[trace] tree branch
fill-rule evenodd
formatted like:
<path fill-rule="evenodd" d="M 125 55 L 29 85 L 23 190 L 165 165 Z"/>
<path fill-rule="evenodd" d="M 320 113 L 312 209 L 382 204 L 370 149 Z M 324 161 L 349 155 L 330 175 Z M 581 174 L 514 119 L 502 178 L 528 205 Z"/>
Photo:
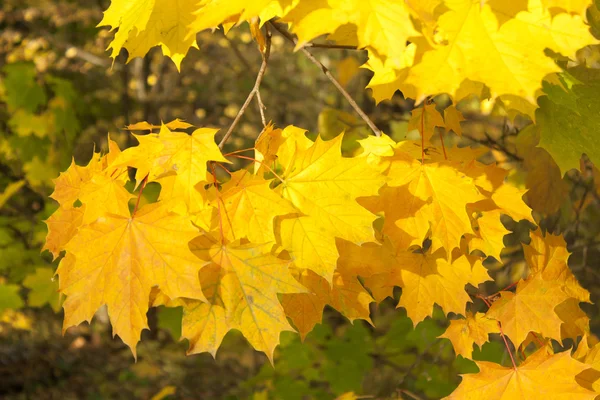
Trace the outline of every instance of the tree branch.
<path fill-rule="evenodd" d="M 218 145 L 221 150 L 229 138 L 254 97 L 254 96 L 258 94 L 262 80 L 266 71 L 270 54 L 271 46 L 271 33 L 267 25 L 266 28 L 266 41 L 264 53 L 262 53 L 262 62 L 253 88 L 235 118 L 228 130 Z M 262 101 L 259 101 L 259 107 L 263 107 L 262 106 Z M 265 119 L 262 114 L 262 108 L 261 109 L 261 118 Z"/>
<path fill-rule="evenodd" d="M 377 137 L 381 136 L 381 132 L 373 122 L 359 106 L 351 96 L 335 78 L 328 69 L 307 50 L 303 47 L 300 49 L 311 62 L 319 67 L 326 76 L 346 99 L 357 113 L 367 124 Z M 295 45 L 297 44 L 297 40 L 286 30 L 279 24 L 273 21 L 269 21 L 269 24 L 284 37 Z"/>

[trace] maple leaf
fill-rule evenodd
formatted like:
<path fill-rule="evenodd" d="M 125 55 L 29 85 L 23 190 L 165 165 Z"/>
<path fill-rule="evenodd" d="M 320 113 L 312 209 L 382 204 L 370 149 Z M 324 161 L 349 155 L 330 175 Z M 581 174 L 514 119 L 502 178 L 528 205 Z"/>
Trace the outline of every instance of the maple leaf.
<path fill-rule="evenodd" d="M 94 173 L 95 172 L 101 170 L 100 158 L 99 154 L 94 153 L 88 165 L 84 166 L 78 166 L 73 159 L 71 164 L 65 172 L 60 173 L 59 177 L 53 180 L 55 188 L 50 197 L 57 201 L 64 209 L 72 208 L 75 201 L 78 200 L 81 190 L 82 185 L 89 181 Z"/>
<path fill-rule="evenodd" d="M 563 290 L 570 296 L 581 302 L 590 302 L 590 294 L 586 289 L 582 288 L 568 266 L 567 262 L 570 255 L 566 247 L 566 243 L 563 237 L 554 235 L 547 233 L 543 236 L 539 228 L 530 234 L 531 240 L 530 245 L 523 245 L 525 259 L 529 267 L 532 274 L 537 274 L 544 280 L 552 282 L 560 282 L 563 286 Z"/>
<path fill-rule="evenodd" d="M 282 295 L 282 304 L 286 314 L 292 321 L 303 339 L 314 327 L 317 323 L 321 323 L 325 305 L 329 305 L 348 318 L 351 322 L 357 319 L 362 319 L 371 323 L 369 305 L 374 300 L 360 283 L 356 276 L 346 273 L 334 272 L 331 286 L 326 280 L 310 270 L 304 270 L 297 273 L 297 280 L 309 289 L 310 293 L 288 294 Z"/>
<path fill-rule="evenodd" d="M 524 161 L 524 167 L 526 171 L 525 185 L 528 189 L 525 198 L 528 205 L 534 210 L 544 214 L 551 214 L 556 212 L 560 207 L 569 190 L 569 186 L 562 178 L 561 170 L 546 150 L 538 147 L 540 134 L 539 126 L 533 125 L 524 129 L 519 133 L 517 141 L 517 148 L 519 155 L 523 157 Z"/>
<path fill-rule="evenodd" d="M 497 321 L 486 317 L 484 313 L 479 313 L 473 314 L 467 311 L 465 319 L 459 319 L 451 320 L 446 332 L 439 337 L 449 339 L 452 343 L 456 354 L 459 354 L 466 358 L 472 358 L 473 347 L 474 343 L 481 347 L 484 343 L 488 341 L 488 337 L 490 333 L 500 333 Z"/>
<path fill-rule="evenodd" d="M 146 315 L 151 288 L 157 285 L 169 298 L 188 297 L 205 301 L 197 278 L 198 270 L 206 263 L 198 258 L 189 250 L 188 243 L 199 233 L 186 217 L 170 213 L 168 204 L 156 203 L 141 208 L 133 217 L 109 214 L 88 225 L 82 226 L 66 246 L 67 256 L 61 262 L 58 269 L 60 291 L 66 295 L 64 328 L 90 320 L 99 307 L 106 304 L 114 332 L 136 353 L 135 349 L 142 330 L 147 327 Z"/>
<path fill-rule="evenodd" d="M 337 256 L 335 237 L 358 243 L 374 241 L 374 231 L 372 226 L 375 216 L 356 202 L 357 197 L 375 195 L 386 179 L 381 173 L 383 166 L 376 166 L 368 162 L 367 157 L 342 158 L 341 153 L 342 134 L 336 138 L 326 142 L 318 138 L 312 146 L 305 150 L 298 150 L 292 155 L 280 153 L 280 162 L 286 166 L 282 184 L 278 187 L 283 197 L 291 202 L 302 215 L 295 218 L 288 218 L 281 220 L 281 239 L 283 247 L 290 252 L 296 266 L 301 269 L 311 269 L 331 282 Z"/>
<path fill-rule="evenodd" d="M 184 323 L 184 336 L 190 338 L 190 351 L 208 351 L 215 352 L 224 332 L 233 327 L 240 330 L 254 348 L 265 353 L 269 359 L 273 362 L 273 352 L 279 341 L 280 333 L 284 331 L 294 331 L 287 321 L 283 309 L 277 297 L 277 293 L 303 293 L 307 290 L 296 281 L 289 271 L 290 262 L 269 254 L 270 245 L 242 244 L 238 241 L 226 245 L 214 244 L 210 248 L 205 243 L 193 242 L 194 253 L 221 268 L 220 275 L 209 269 L 213 284 L 218 286 L 211 289 L 213 293 L 212 307 L 197 308 L 193 313 L 190 309 Z M 211 278 L 203 277 L 203 271 L 200 271 L 201 282 Z M 226 319 L 220 319 L 223 314 L 220 308 L 222 303 Z M 212 335 L 212 341 L 207 341 L 207 335 Z M 219 300 L 215 302 L 215 295 Z"/>
<path fill-rule="evenodd" d="M 221 294 L 221 282 L 225 272 L 221 267 L 215 264 L 210 264 L 202 268 L 200 275 L 200 281 L 204 295 L 208 299 L 208 303 L 184 299 L 183 307 L 182 330 L 182 337 L 188 339 L 190 344 L 187 354 L 195 354 L 204 352 L 208 352 L 214 357 L 224 337 L 230 329 L 237 327 L 228 320 Z M 195 243 L 192 242 L 192 249 Z"/>
<path fill-rule="evenodd" d="M 444 118 L 445 126 L 448 131 L 453 130 L 458 136 L 462 136 L 462 130 L 460 122 L 465 120 L 461 112 L 457 110 L 455 106 L 452 105 L 444 109 Z"/>
<path fill-rule="evenodd" d="M 75 234 L 80 225 L 82 224 L 85 206 L 82 208 L 68 208 L 66 209 L 60 208 L 48 218 L 45 222 L 48 228 L 48 232 L 45 243 L 42 250 L 49 250 L 52 254 L 54 260 L 58 257 L 60 253 Z"/>
<path fill-rule="evenodd" d="M 561 341 L 560 329 L 562 322 L 554 309 L 560 304 L 569 298 L 558 282 L 546 281 L 537 276 L 533 276 L 527 280 L 518 282 L 516 293 L 504 291 L 500 292 L 500 298 L 494 302 L 486 314 L 487 317 L 500 321 L 504 334 L 508 336 L 516 347 L 520 346 L 530 332 L 539 333 L 546 337 Z"/>
<path fill-rule="evenodd" d="M 556 354 L 548 354 L 546 348 L 542 348 L 528 357 L 522 364 L 515 368 L 502 366 L 491 362 L 476 362 L 480 371 L 475 374 L 466 374 L 462 375 L 463 380 L 458 387 L 447 399 L 490 399 L 509 400 L 542 398 L 551 400 L 558 399 L 595 399 L 595 393 L 579 385 L 574 377 L 588 367 L 584 364 L 573 359 L 568 351 Z M 553 377 L 549 381 L 548 377 Z"/>
<path fill-rule="evenodd" d="M 274 220 L 276 216 L 294 213 L 297 211 L 290 203 L 269 187 L 271 181 L 257 177 L 244 170 L 232 173 L 230 181 L 223 185 L 222 190 L 209 205 L 213 205 L 211 212 L 213 216 L 212 228 L 220 226 L 225 237 L 231 241 L 245 237 L 251 242 L 256 243 L 275 242 L 274 227 Z M 222 205 L 214 204 L 219 201 Z"/>
<path fill-rule="evenodd" d="M 104 17 L 98 26 L 110 25 L 112 30 L 119 28 L 108 48 L 112 50 L 112 57 L 116 58 L 122 48 L 126 48 L 129 54 L 128 61 L 136 57 L 142 57 L 153 47 L 159 45 L 164 55 L 171 58 L 179 71 L 181 62 L 191 46 L 197 48 L 196 40 L 189 27 L 194 18 L 193 12 L 197 9 L 196 2 L 188 0 L 178 1 L 174 4 L 166 0 L 112 0 L 110 7 L 104 12 Z"/>
<path fill-rule="evenodd" d="M 343 25 L 348 24 L 356 25 L 356 34 L 359 49 L 368 47 L 374 51 L 384 60 L 388 60 L 393 65 L 397 65 L 397 60 L 401 59 L 408 38 L 421 35 L 414 29 L 410 16 L 410 8 L 405 3 L 388 0 L 372 0 L 357 2 L 347 2 L 344 7 L 337 7 L 332 3 L 311 0 L 313 1 L 301 2 L 284 16 L 283 20 L 292 24 L 292 30 L 299 38 L 297 48 L 317 37 L 326 33 L 331 33 Z"/>
<path fill-rule="evenodd" d="M 347 248 L 341 253 L 340 264 L 346 271 L 377 279 L 365 279 L 365 286 L 371 289 L 370 283 L 376 283 L 375 289 L 380 291 L 386 287 L 390 289 L 399 285 L 403 290 L 398 306 L 406 308 L 408 317 L 416 324 L 432 315 L 434 303 L 439 305 L 447 313 L 465 314 L 466 304 L 472 300 L 465 291 L 465 285 L 470 284 L 476 287 L 480 284 L 491 279 L 479 259 L 461 256 L 449 263 L 443 248 L 433 252 L 396 250 L 391 242 L 386 241 L 383 246 L 378 246 L 366 244 L 358 248 Z"/>
<path fill-rule="evenodd" d="M 480 250 L 485 254 L 493 257 L 500 261 L 501 250 L 504 248 L 503 237 L 510 233 L 501 222 L 500 217 L 503 211 L 496 207 L 494 203 L 488 200 L 483 200 L 468 207 L 474 214 L 479 213 L 479 217 L 471 219 L 476 235 L 465 234 L 469 241 L 469 250 L 476 249 Z"/>
<path fill-rule="evenodd" d="M 425 141 L 429 141 L 433 135 L 436 126 L 441 127 L 445 127 L 444 119 L 436 108 L 436 104 L 432 102 L 429 104 L 425 104 L 421 107 L 413 109 L 411 117 L 408 123 L 408 130 L 418 130 Z"/>
<path fill-rule="evenodd" d="M 584 152 L 595 165 L 600 164 L 600 150 L 594 134 L 597 125 L 600 120 L 596 111 L 600 105 L 596 94 L 600 88 L 598 71 L 582 67 L 569 69 L 559 76 L 562 85 L 548 84 L 544 86 L 544 95 L 538 99 L 538 108 L 535 113 L 536 124 L 540 131 L 540 141 L 539 146 L 547 150 L 560 168 L 561 176 L 571 169 L 579 169 L 581 156 Z M 564 79 L 575 80 L 576 84 L 567 84 Z M 566 91 L 562 87 L 569 87 Z"/>
<path fill-rule="evenodd" d="M 481 283 L 490 279 L 480 260 L 472 264 L 464 255 L 451 263 L 447 261 L 445 252 L 441 249 L 431 254 L 405 253 L 399 256 L 398 261 L 402 268 L 400 272 L 401 285 L 403 292 L 397 307 L 403 307 L 407 310 L 407 314 L 415 324 L 432 315 L 434 304 L 438 304 L 446 313 L 464 314 L 467 303 L 472 301 L 465 291 L 465 286 L 469 283 L 476 287 Z"/>
<path fill-rule="evenodd" d="M 427 95 L 446 93 L 454 96 L 462 82 L 467 79 L 483 82 L 489 87 L 493 96 L 512 95 L 524 97 L 528 102 L 533 103 L 542 80 L 548 74 L 560 70 L 551 58 L 545 56 L 544 52 L 547 47 L 566 56 L 573 56 L 575 51 L 595 41 L 581 17 L 563 13 L 554 15 L 540 7 L 514 13 L 508 18 L 501 2 L 485 3 L 469 1 L 447 3 L 448 10 L 438 18 L 435 35 L 432 39 L 434 46 L 426 44 L 419 45 L 414 65 L 406 68 L 395 68 L 396 72 L 384 79 L 409 96 L 420 99 Z"/>
<path fill-rule="evenodd" d="M 396 160 L 392 160 L 388 175 L 390 179 L 388 186 L 397 186 L 408 185 L 408 192 L 412 195 L 427 203 L 421 212 L 411 216 L 409 211 L 408 216 L 396 224 L 402 226 L 403 222 L 422 227 L 424 219 L 429 222 L 431 228 L 432 252 L 442 247 L 449 252 L 455 247 L 459 247 L 462 235 L 473 233 L 471 223 L 467 209 L 467 204 L 483 200 L 484 196 L 478 191 L 471 178 L 462 173 L 460 163 L 447 161 L 443 162 L 421 164 L 417 159 L 407 163 L 405 155 L 399 154 Z M 426 237 L 416 237 L 421 242 Z M 403 201 L 410 201 L 410 199 L 403 199 Z"/>
<path fill-rule="evenodd" d="M 176 176 L 175 180 L 170 183 L 174 186 L 173 191 L 180 195 L 188 205 L 192 204 L 195 197 L 195 185 L 206 180 L 208 161 L 215 161 L 229 163 L 222 155 L 214 140 L 216 129 L 202 128 L 197 129 L 190 135 L 184 132 L 172 131 L 163 123 L 160 130 L 159 134 L 135 135 L 139 142 L 138 146 L 127 149 L 118 157 L 115 163 L 121 165 L 125 165 L 137 168 L 136 177 L 138 184 L 147 174 L 149 182 L 158 180 L 162 177 Z"/>

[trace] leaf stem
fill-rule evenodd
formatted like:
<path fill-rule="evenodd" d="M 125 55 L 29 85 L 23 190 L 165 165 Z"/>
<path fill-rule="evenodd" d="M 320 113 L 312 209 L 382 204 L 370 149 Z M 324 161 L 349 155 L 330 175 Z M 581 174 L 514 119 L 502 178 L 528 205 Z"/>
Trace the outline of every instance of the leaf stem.
<path fill-rule="evenodd" d="M 351 96 L 335 78 L 327 68 L 309 52 L 306 48 L 303 47 L 299 49 L 311 62 L 319 67 L 325 75 L 345 98 L 356 112 L 362 118 L 377 137 L 381 137 L 381 132 L 373 122 L 359 106 Z M 268 23 L 284 37 L 295 45 L 297 44 L 297 39 L 292 36 L 288 31 L 279 24 L 271 20 Z"/>
<path fill-rule="evenodd" d="M 447 155 L 443 138 L 443 134 L 441 130 L 440 129 L 439 133 L 441 144 L 443 151 L 445 161 L 446 160 L 448 160 L 448 159 Z"/>
<path fill-rule="evenodd" d="M 136 202 L 134 209 L 132 213 L 132 218 L 134 217 L 138 209 L 141 197 L 144 189 L 147 183 L 148 179 L 148 174 L 143 180 L 140 188 Z"/>
<path fill-rule="evenodd" d="M 500 334 L 503 340 L 508 353 L 511 359 L 512 364 L 515 371 L 517 370 L 517 366 L 509 345 L 505 335 L 503 331 L 501 323 L 497 321 L 500 332 Z M 489 309 L 491 307 L 491 303 L 484 297 L 480 295 L 476 296 L 481 299 L 486 305 Z"/>
<path fill-rule="evenodd" d="M 506 291 L 516 286 L 519 282 L 518 281 L 512 283 L 506 287 L 492 294 L 485 297 L 487 299 L 493 298 L 494 297 L 498 295 L 503 291 Z"/>
<path fill-rule="evenodd" d="M 237 154 L 233 154 L 230 156 L 242 159 L 250 160 L 258 163 L 264 166 L 277 178 L 283 183 L 284 181 L 272 168 L 267 165 L 267 163 L 263 163 L 263 162 L 250 157 L 242 156 Z"/>
<path fill-rule="evenodd" d="M 424 154 L 425 156 L 424 149 L 424 123 L 425 109 L 423 109 L 421 117 L 420 125 L 421 135 L 421 140 L 422 160 L 422 164 L 424 164 Z M 422 106 L 425 107 L 425 105 Z"/>
<path fill-rule="evenodd" d="M 223 154 L 223 156 L 227 157 L 235 154 L 244 152 L 256 150 L 255 149 L 254 147 L 250 147 L 252 148 L 242 149 L 238 150 Z"/>
<path fill-rule="evenodd" d="M 214 185 L 216 192 L 218 210 L 219 218 L 219 224 L 221 239 L 221 244 L 225 243 L 224 242 L 224 233 L 222 221 L 221 199 L 220 194 L 218 187 L 219 184 L 217 180 L 216 174 L 213 163 L 210 163 L 211 172 L 213 177 Z"/>
<path fill-rule="evenodd" d="M 266 34 L 265 49 L 262 53 L 262 63 L 256 78 L 255 84 L 233 121 L 228 130 L 218 145 L 221 150 L 230 137 L 254 97 L 258 92 L 263 78 L 267 68 L 271 47 L 271 39 L 272 35 L 267 25 L 266 28 Z M 259 102 L 259 107 L 264 107 L 261 100 Z M 261 108 L 261 118 L 264 119 L 263 113 Z"/>

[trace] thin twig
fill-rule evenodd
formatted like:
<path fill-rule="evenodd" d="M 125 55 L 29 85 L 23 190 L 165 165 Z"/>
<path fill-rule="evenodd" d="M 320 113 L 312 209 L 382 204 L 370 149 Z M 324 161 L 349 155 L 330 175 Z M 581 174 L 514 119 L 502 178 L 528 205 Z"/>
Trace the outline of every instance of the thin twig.
<path fill-rule="evenodd" d="M 256 95 L 257 102 L 262 122 L 264 127 L 268 126 L 267 125 L 267 122 L 265 116 L 264 109 L 265 111 L 266 107 L 262 101 L 262 99 L 260 94 L 260 90 L 257 90 Z"/>
<path fill-rule="evenodd" d="M 262 63 L 256 78 L 255 84 L 231 125 L 219 144 L 218 147 L 222 149 L 229 138 L 254 97 L 258 92 L 263 78 L 267 68 L 271 47 L 271 34 L 267 25 L 266 28 L 266 40 L 264 53 L 262 53 Z"/>
<path fill-rule="evenodd" d="M 311 54 L 305 47 L 300 49 L 311 62 L 319 67 L 326 76 L 346 99 L 357 113 L 367 124 L 377 137 L 381 136 L 381 132 L 373 122 L 359 106 L 355 101 L 324 65 Z M 295 45 L 297 44 L 297 39 L 295 38 L 279 24 L 273 21 L 269 21 L 269 24 L 284 37 Z"/>
<path fill-rule="evenodd" d="M 314 48 L 333 49 L 350 50 L 354 50 L 358 51 L 363 50 L 356 47 L 357 46 L 347 45 L 330 44 L 324 43 L 316 43 L 310 42 L 303 45 L 301 46 L 303 47 Z"/>

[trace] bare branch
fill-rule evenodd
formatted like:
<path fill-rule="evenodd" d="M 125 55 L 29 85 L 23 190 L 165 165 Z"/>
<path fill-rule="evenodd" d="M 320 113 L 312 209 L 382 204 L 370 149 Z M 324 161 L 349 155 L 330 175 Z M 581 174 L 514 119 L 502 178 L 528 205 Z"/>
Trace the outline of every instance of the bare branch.
<path fill-rule="evenodd" d="M 253 88 L 235 118 L 228 130 L 220 142 L 218 146 L 221 150 L 223 148 L 226 142 L 232 134 L 235 128 L 251 102 L 253 100 L 254 96 L 258 94 L 262 80 L 266 71 L 270 54 L 271 46 L 271 33 L 267 25 L 266 28 L 266 41 L 264 53 L 262 53 L 262 62 Z M 261 116 L 264 124 L 264 116 L 262 110 L 262 101 L 259 101 L 259 108 L 261 108 Z"/>
<path fill-rule="evenodd" d="M 266 107 L 262 101 L 261 94 L 260 96 L 260 91 L 259 89 L 256 93 L 256 97 L 259 110 L 262 122 L 264 127 L 268 126 L 267 125 L 266 119 L 265 115 L 264 110 L 266 110 Z"/>
<path fill-rule="evenodd" d="M 373 122 L 359 106 L 355 101 L 324 65 L 312 55 L 309 51 L 302 47 L 301 50 L 307 58 L 314 64 L 318 66 L 326 76 L 346 99 L 357 113 L 367 124 L 377 137 L 381 136 L 381 132 Z M 283 36 L 295 45 L 297 43 L 297 39 L 292 36 L 289 32 L 278 23 L 273 21 L 269 21 L 270 25 Z"/>

